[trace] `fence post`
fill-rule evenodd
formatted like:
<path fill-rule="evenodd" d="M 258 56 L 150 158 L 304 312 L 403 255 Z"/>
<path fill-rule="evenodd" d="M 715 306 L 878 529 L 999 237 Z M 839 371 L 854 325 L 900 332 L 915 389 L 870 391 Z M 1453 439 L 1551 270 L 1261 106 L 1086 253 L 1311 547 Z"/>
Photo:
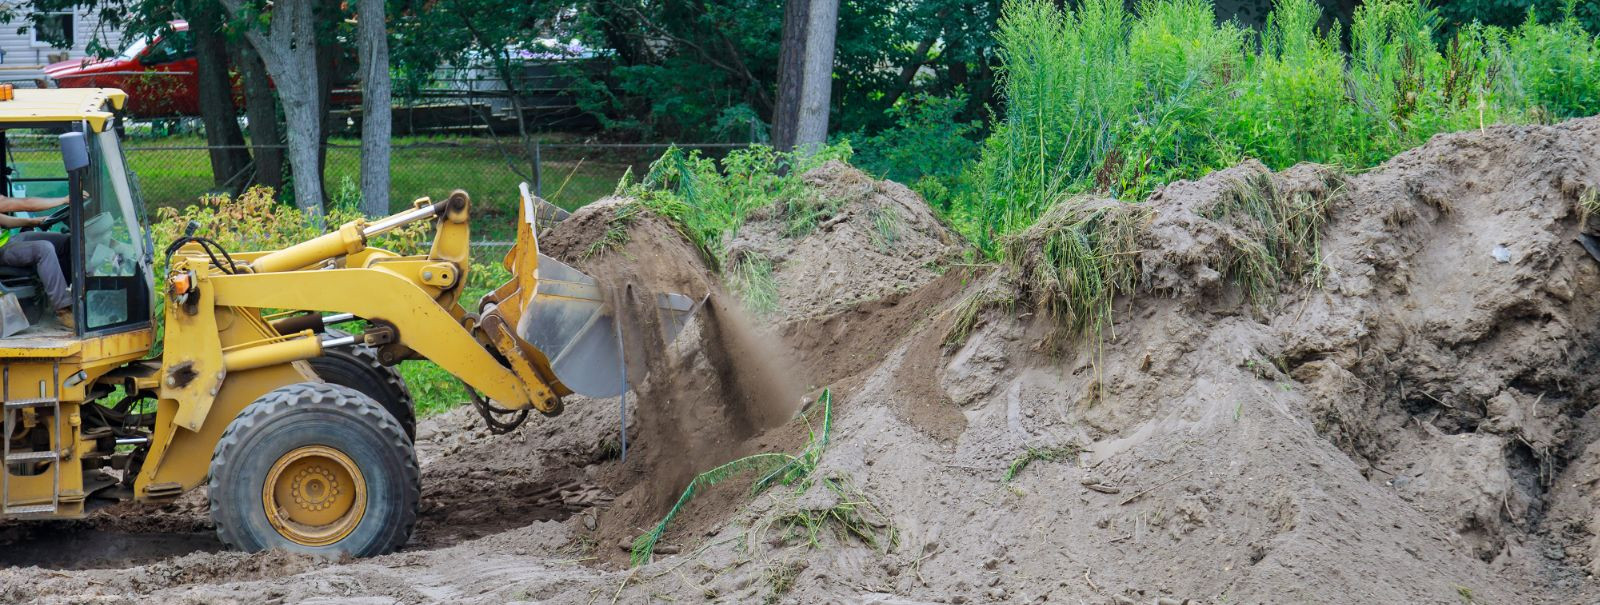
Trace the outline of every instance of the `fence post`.
<path fill-rule="evenodd" d="M 541 140 L 535 137 L 533 149 L 533 167 L 534 189 L 535 196 L 542 198 L 542 181 Z"/>

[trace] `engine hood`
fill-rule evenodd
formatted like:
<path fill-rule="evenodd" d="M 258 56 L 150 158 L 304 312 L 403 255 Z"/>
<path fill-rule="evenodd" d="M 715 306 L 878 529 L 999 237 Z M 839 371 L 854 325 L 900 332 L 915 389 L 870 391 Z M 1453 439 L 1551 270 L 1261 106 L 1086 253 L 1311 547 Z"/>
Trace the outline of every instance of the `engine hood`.
<path fill-rule="evenodd" d="M 76 75 L 102 72 L 112 70 L 118 62 L 105 59 L 82 58 L 84 59 L 73 59 L 50 64 L 43 69 L 45 75 L 52 78 L 70 77 Z"/>

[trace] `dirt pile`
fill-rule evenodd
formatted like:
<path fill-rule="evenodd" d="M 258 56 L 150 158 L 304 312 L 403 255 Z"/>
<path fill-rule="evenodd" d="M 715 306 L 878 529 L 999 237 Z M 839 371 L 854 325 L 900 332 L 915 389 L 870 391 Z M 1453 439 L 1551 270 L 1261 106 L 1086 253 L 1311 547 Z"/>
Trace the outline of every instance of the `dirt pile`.
<path fill-rule="evenodd" d="M 869 601 L 1148 602 L 1157 598 L 1211 602 L 1566 602 L 1594 594 L 1586 575 L 1596 477 L 1589 412 L 1596 386 L 1599 266 L 1574 243 L 1581 206 L 1600 176 L 1585 154 L 1600 138 L 1600 121 L 1585 120 L 1554 127 L 1503 128 L 1441 137 L 1369 173 L 1349 176 L 1307 165 L 1275 175 L 1254 162 L 1162 190 L 1119 222 L 1134 254 L 1102 340 L 1057 348 L 1047 342 L 1059 318 L 1027 313 L 1030 292 L 1017 295 L 1020 308 L 990 310 L 960 347 L 933 347 L 955 321 L 956 298 L 908 332 L 880 334 L 895 346 L 843 383 L 835 440 L 816 476 L 849 488 L 849 499 L 769 492 L 704 539 L 692 562 L 715 573 L 661 580 L 634 593 L 712 593 L 734 601 L 854 599 Z M 894 548 L 864 543 L 844 522 L 814 551 L 796 519 L 838 518 L 850 502 L 872 502 L 898 531 Z"/>
<path fill-rule="evenodd" d="M 910 192 L 834 164 L 806 176 L 830 217 L 796 230 L 793 213 L 757 215 L 734 239 L 729 258 L 766 258 L 782 303 L 754 324 L 697 321 L 650 366 L 627 417 L 630 451 L 621 461 L 618 402 L 569 398 L 566 413 L 500 437 L 481 433 L 466 408 L 426 421 L 418 428 L 428 511 L 408 551 L 367 561 L 333 564 L 205 552 L 117 571 L 0 570 L 0 596 L 45 600 L 128 594 L 232 600 L 381 597 L 420 602 L 654 602 L 664 598 L 735 602 L 979 603 L 1588 602 L 1599 598 L 1600 415 L 1591 414 L 1600 385 L 1600 266 L 1573 242 L 1600 183 L 1600 119 L 1551 126 L 1498 128 L 1444 136 L 1361 175 L 1304 164 L 1276 174 L 1253 162 L 1165 188 L 1140 204 L 1077 199 L 1010 244 L 1011 266 L 987 272 L 950 268 L 961 249 Z M 581 210 L 544 240 L 545 251 L 591 272 L 694 295 L 717 291 L 720 279 L 670 225 L 621 199 Z M 820 428 L 818 405 L 799 422 L 760 406 L 775 397 L 742 374 L 748 368 L 785 375 L 833 394 L 830 442 L 808 480 L 750 495 L 751 476 L 731 479 L 696 498 L 668 530 L 653 562 L 631 571 L 620 547 L 654 523 L 694 472 L 747 453 L 800 450 Z M 162 589 L 129 582 L 190 561 L 229 561 L 238 572 L 178 579 Z M 1076 256 L 1038 243 L 1086 233 L 1093 253 Z M 790 350 L 783 364 L 743 365 L 778 341 Z M 714 317 L 737 318 L 725 298 Z M 884 233 L 900 233 L 896 246 L 875 243 Z M 1095 259 L 1064 271 L 1063 259 Z"/>
<path fill-rule="evenodd" d="M 863 303 L 906 292 L 938 276 L 962 250 L 957 237 L 936 218 L 928 204 L 906 186 L 890 181 L 878 180 L 842 162 L 831 161 L 803 175 L 810 198 L 800 212 L 777 204 L 753 213 L 728 245 L 729 264 L 756 258 L 770 262 L 777 289 L 777 316 L 787 321 L 840 312 Z"/>

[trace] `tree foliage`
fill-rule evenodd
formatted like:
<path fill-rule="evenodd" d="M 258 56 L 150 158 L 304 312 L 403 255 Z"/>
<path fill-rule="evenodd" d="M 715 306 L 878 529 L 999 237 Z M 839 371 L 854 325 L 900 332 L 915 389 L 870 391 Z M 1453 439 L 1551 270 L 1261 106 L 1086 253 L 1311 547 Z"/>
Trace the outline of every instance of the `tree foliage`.
<path fill-rule="evenodd" d="M 607 76 L 585 88 L 585 107 L 602 117 L 609 128 L 631 130 L 643 137 L 742 141 L 761 140 L 772 117 L 783 16 L 782 3 L 747 0 L 725 2 L 616 0 L 595 0 L 579 10 L 581 31 L 604 45 L 613 64 Z M 836 131 L 875 130 L 892 124 L 895 116 L 885 111 L 920 92 L 943 96 L 965 90 L 968 102 L 962 109 L 963 120 L 985 117 L 985 106 L 993 100 L 996 58 L 992 31 L 1000 12 L 1000 0 L 847 0 L 840 4 L 832 119 Z"/>
<path fill-rule="evenodd" d="M 1443 34 L 1453 34 L 1456 29 L 1475 22 L 1505 28 L 1513 28 L 1523 23 L 1531 12 L 1545 20 L 1554 20 L 1570 12 L 1574 19 L 1590 32 L 1600 32 L 1600 3 L 1593 0 L 1453 0 L 1434 3 L 1444 21 Z"/>

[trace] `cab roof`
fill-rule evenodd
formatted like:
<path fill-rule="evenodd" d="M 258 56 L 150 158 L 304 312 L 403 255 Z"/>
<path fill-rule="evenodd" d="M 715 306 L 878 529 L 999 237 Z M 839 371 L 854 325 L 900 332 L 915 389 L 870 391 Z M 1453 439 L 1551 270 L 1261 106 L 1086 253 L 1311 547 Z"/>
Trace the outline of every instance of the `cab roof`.
<path fill-rule="evenodd" d="M 96 132 L 102 132 L 108 120 L 113 117 L 112 111 L 123 108 L 127 95 L 122 90 L 113 88 L 62 88 L 46 89 L 16 88 L 12 100 L 0 102 L 0 125 L 16 123 L 33 124 L 55 122 L 84 121 Z"/>

